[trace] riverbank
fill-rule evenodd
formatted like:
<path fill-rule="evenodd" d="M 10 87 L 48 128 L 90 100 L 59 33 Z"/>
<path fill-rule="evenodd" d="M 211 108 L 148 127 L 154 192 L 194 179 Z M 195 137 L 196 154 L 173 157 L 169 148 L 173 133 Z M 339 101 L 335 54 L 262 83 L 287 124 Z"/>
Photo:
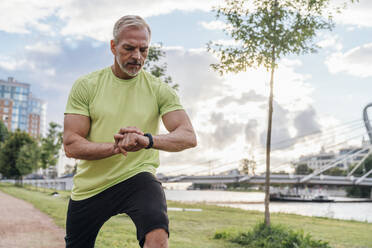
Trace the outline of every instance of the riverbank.
<path fill-rule="evenodd" d="M 272 213 L 276 212 L 303 215 L 313 217 L 324 217 L 345 220 L 353 220 L 372 223 L 372 202 L 352 202 L 350 198 L 337 197 L 335 202 L 327 202 L 323 203 L 311 202 L 270 202 L 270 210 Z M 246 210 L 251 210 L 264 211 L 264 193 L 256 192 L 240 192 L 218 191 L 200 191 L 178 190 L 165 190 L 166 196 L 168 200 L 179 201 L 187 203 L 196 203 L 200 202 L 222 206 L 227 206 L 239 208 Z M 354 210 L 358 208 L 358 212 Z"/>
<path fill-rule="evenodd" d="M 203 211 L 169 211 L 170 227 L 170 247 L 181 248 L 239 248 L 239 246 L 222 240 L 215 240 L 213 237 L 216 231 L 227 230 L 234 232 L 243 231 L 252 227 L 263 218 L 263 214 L 257 211 L 248 211 L 227 207 L 220 207 L 204 204 L 186 204 L 170 201 L 167 204 L 171 208 L 197 208 Z M 351 248 L 372 247 L 372 238 L 370 235 L 372 228 L 372 224 L 370 223 L 351 221 L 345 221 L 323 218 L 307 217 L 290 214 L 272 214 L 272 223 L 283 224 L 295 229 L 302 229 L 305 233 L 309 233 L 315 238 L 330 242 L 331 246 L 335 248 Z M 62 191 L 58 191 L 59 196 L 52 196 L 50 190 L 41 189 L 42 192 L 15 187 L 11 185 L 0 184 L 0 190 L 4 192 L 25 200 L 32 203 L 38 209 L 52 217 L 57 225 L 64 228 L 69 192 Z M 135 229 L 130 219 L 125 215 L 121 215 L 111 218 L 103 227 L 98 236 L 96 246 L 104 248 L 126 247 L 130 248 L 138 247 L 135 233 Z"/>

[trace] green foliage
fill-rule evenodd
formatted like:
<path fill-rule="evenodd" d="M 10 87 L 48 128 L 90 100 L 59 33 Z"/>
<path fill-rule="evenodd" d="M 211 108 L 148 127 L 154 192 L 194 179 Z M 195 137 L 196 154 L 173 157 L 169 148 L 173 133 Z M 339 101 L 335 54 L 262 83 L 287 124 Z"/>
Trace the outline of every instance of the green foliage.
<path fill-rule="evenodd" d="M 55 166 L 58 160 L 58 154 L 62 144 L 62 133 L 60 130 L 61 126 L 59 124 L 52 122 L 50 122 L 47 136 L 41 140 L 41 166 L 44 170 L 50 166 Z"/>
<path fill-rule="evenodd" d="M 370 188 L 366 187 L 356 186 L 346 187 L 347 196 L 349 197 L 368 198 L 370 197 L 371 192 Z M 370 155 L 355 171 L 352 176 L 360 177 L 372 169 L 372 155 Z M 349 167 L 349 171 L 351 171 L 355 166 L 356 165 Z M 368 178 L 372 178 L 372 174 L 371 173 L 368 177 Z"/>
<path fill-rule="evenodd" d="M 253 0 L 249 1 L 243 0 L 225 0 L 226 4 L 222 7 L 216 8 L 217 18 L 224 18 L 228 24 L 224 31 L 229 36 L 233 38 L 239 45 L 235 46 L 234 45 L 226 46 L 218 43 L 208 42 L 208 50 L 219 56 L 220 63 L 210 65 L 216 70 L 222 74 L 228 72 L 239 72 L 244 71 L 249 67 L 258 67 L 262 65 L 267 69 L 271 69 L 277 66 L 276 62 L 285 56 L 293 54 L 297 55 L 315 52 L 318 47 L 315 43 L 314 39 L 320 30 L 331 30 L 334 26 L 332 18 L 334 12 L 340 12 L 341 8 L 346 6 L 345 2 L 342 7 L 335 8 L 331 8 L 331 0 Z"/>
<path fill-rule="evenodd" d="M 257 165 L 255 161 L 254 160 L 250 160 L 246 158 L 245 158 L 240 161 L 239 170 L 242 174 L 246 174 L 246 175 L 250 174 L 254 175 Z"/>
<path fill-rule="evenodd" d="M 6 142 L 4 141 L 8 138 L 9 134 L 8 130 L 4 123 L 0 120 L 0 146 L 1 144 L 1 143 Z"/>
<path fill-rule="evenodd" d="M 224 231 L 217 231 L 214 236 L 213 238 L 216 239 L 221 239 L 230 240 L 234 238 L 234 237 L 233 233 L 227 230 L 222 230 Z"/>
<path fill-rule="evenodd" d="M 225 231 L 215 233 L 214 238 L 217 239 L 226 239 L 234 243 L 239 243 L 242 247 L 253 248 L 318 248 L 330 248 L 327 242 L 322 241 L 318 240 L 314 240 L 309 234 L 305 235 L 302 231 L 294 231 L 283 226 L 279 225 L 272 225 L 268 227 L 263 223 L 259 223 L 254 227 L 252 231 L 240 233 L 237 235 L 233 235 Z"/>
<path fill-rule="evenodd" d="M 20 173 L 22 175 L 26 175 L 38 169 L 39 167 L 38 165 L 40 157 L 40 149 L 35 142 L 34 143 L 26 144 L 21 147 L 19 151 L 18 156 L 16 160 L 16 167 Z"/>
<path fill-rule="evenodd" d="M 346 192 L 348 197 L 365 198 L 370 198 L 371 189 L 368 187 L 356 186 L 346 187 Z"/>
<path fill-rule="evenodd" d="M 372 169 L 372 155 L 370 155 L 370 156 L 366 158 L 364 162 L 357 168 L 353 174 L 355 176 L 362 176 L 366 173 Z M 349 167 L 349 171 L 351 171 L 355 166 L 356 165 Z M 372 177 L 372 174 L 368 176 L 368 177 Z"/>
<path fill-rule="evenodd" d="M 30 169 L 35 168 L 36 164 L 32 164 L 37 160 L 37 144 L 33 138 L 23 131 L 18 130 L 10 134 L 9 138 L 4 143 L 0 152 L 0 173 L 4 176 L 10 178 L 16 178 L 18 179 L 27 174 L 31 172 Z M 27 161 L 28 159 L 32 159 L 32 161 Z"/>
<path fill-rule="evenodd" d="M 345 176 L 347 175 L 347 171 L 345 170 L 343 170 L 337 167 L 332 167 L 334 168 L 331 168 L 323 172 L 324 175 L 337 176 Z"/>
<path fill-rule="evenodd" d="M 312 169 L 307 166 L 307 164 L 302 164 L 298 165 L 295 169 L 295 174 L 300 175 L 307 175 L 312 173 L 313 171 L 313 169 Z"/>
<path fill-rule="evenodd" d="M 166 63 L 158 64 L 155 63 L 159 62 L 164 56 L 165 58 L 165 53 L 162 49 L 162 45 L 161 43 L 150 47 L 149 49 L 147 58 L 145 62 L 144 69 L 148 70 L 154 76 L 159 78 L 164 82 L 172 86 L 173 89 L 178 90 L 179 85 L 175 83 L 173 83 L 171 76 L 167 75 L 166 74 L 167 69 L 167 65 Z"/>

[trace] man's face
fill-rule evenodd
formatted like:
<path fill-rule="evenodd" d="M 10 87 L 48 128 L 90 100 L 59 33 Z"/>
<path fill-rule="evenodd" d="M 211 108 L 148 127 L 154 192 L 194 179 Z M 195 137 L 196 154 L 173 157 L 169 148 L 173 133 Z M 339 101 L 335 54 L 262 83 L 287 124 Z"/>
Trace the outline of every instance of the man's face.
<path fill-rule="evenodd" d="M 146 58 L 148 53 L 148 49 L 150 38 L 148 32 L 146 28 L 130 27 L 126 27 L 121 29 L 119 34 L 117 43 L 111 40 L 111 49 L 115 57 L 115 62 L 123 73 L 125 78 L 132 78 L 136 76 L 144 64 Z"/>

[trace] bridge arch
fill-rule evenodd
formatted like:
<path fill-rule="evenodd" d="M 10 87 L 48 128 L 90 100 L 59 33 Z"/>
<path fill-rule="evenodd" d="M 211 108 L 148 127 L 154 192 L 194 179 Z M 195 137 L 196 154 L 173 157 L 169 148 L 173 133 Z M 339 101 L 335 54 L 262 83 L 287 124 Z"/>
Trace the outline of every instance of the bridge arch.
<path fill-rule="evenodd" d="M 363 115 L 364 123 L 367 131 L 368 137 L 369 135 L 370 144 L 372 144 L 372 128 L 369 120 L 368 115 L 367 109 L 370 107 L 372 107 L 372 103 L 370 103 L 366 106 L 365 107 L 363 111 Z"/>

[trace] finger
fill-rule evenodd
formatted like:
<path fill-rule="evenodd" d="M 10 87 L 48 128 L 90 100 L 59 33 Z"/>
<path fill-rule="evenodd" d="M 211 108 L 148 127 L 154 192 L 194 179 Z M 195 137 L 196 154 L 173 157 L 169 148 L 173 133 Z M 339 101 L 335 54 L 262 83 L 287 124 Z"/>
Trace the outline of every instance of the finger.
<path fill-rule="evenodd" d="M 121 141 L 121 147 L 127 151 L 130 151 L 131 147 L 130 146 L 130 134 L 126 134 L 122 140 Z"/>
<path fill-rule="evenodd" d="M 114 136 L 115 144 L 118 144 L 120 140 L 120 139 L 124 138 L 124 135 L 120 134 L 115 134 Z"/>
<path fill-rule="evenodd" d="M 115 147 L 114 149 L 114 153 L 117 154 L 121 153 L 121 151 L 119 147 Z"/>
<path fill-rule="evenodd" d="M 127 151 L 123 148 L 119 146 L 120 147 L 118 147 L 121 153 L 125 156 L 127 156 Z"/>
<path fill-rule="evenodd" d="M 144 133 L 139 129 L 135 127 L 124 127 L 126 128 L 121 128 L 119 131 L 120 134 L 129 133 L 136 133 L 140 135 L 144 135 Z"/>
<path fill-rule="evenodd" d="M 118 144 L 118 148 L 119 148 L 121 153 L 125 156 L 127 156 L 127 151 L 123 144 L 123 139 L 121 139 Z"/>
<path fill-rule="evenodd" d="M 117 139 L 118 140 L 124 138 L 124 135 L 122 134 L 114 134 L 114 139 L 116 140 Z"/>

